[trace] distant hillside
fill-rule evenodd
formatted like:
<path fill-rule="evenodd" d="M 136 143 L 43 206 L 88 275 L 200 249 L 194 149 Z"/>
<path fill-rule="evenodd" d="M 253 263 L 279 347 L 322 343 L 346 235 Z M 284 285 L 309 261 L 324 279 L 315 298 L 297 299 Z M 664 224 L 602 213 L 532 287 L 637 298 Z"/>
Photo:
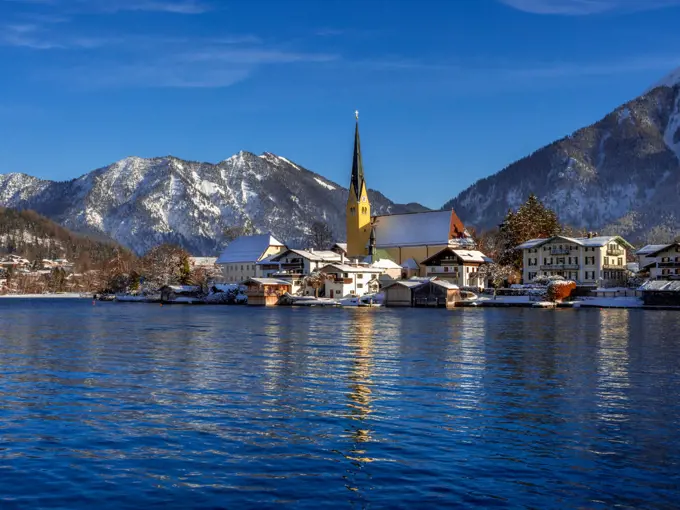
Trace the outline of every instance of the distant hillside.
<path fill-rule="evenodd" d="M 99 267 L 104 262 L 111 260 L 119 249 L 126 253 L 125 249 L 113 242 L 82 235 L 75 234 L 51 220 L 31 210 L 21 211 L 0 207 L 0 253 L 18 254 L 30 260 L 34 260 L 64 258 L 76 263 L 76 271 L 83 271 Z"/>
<path fill-rule="evenodd" d="M 484 229 L 497 226 L 509 208 L 516 208 L 533 192 L 547 205 L 554 209 L 563 223 L 603 233 L 620 234 L 636 242 L 664 242 L 680 234 L 680 69 L 670 75 L 645 94 L 619 107 L 598 122 L 536 151 L 499 172 L 472 185 L 446 204 L 445 208 L 453 207 L 465 223 Z"/>
<path fill-rule="evenodd" d="M 216 255 L 225 245 L 225 228 L 250 224 L 259 232 L 270 232 L 282 241 L 294 245 L 306 244 L 314 221 L 327 221 L 337 241 L 344 241 L 347 189 L 282 157 L 269 153 L 257 155 L 243 151 L 217 164 L 185 161 L 171 156 L 148 159 L 130 157 L 67 182 L 46 181 L 23 174 L 0 175 L 0 205 L 21 209 L 28 208 L 38 211 L 74 231 L 104 234 L 140 254 L 157 245 L 164 243 L 178 244 L 196 255 Z M 375 190 L 370 190 L 373 214 L 379 214 L 427 210 L 419 204 L 395 204 Z"/>

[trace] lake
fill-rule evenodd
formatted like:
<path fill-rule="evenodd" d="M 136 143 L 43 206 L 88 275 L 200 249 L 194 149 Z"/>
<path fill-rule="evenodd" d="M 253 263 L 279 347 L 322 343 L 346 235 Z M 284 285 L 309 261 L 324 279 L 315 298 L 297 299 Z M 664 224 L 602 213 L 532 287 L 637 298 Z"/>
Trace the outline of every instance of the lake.
<path fill-rule="evenodd" d="M 680 312 L 631 310 L 431 309 L 350 309 L 260 308 L 98 303 L 82 300 L 0 300 L 0 508 L 264 508 L 291 507 L 408 508 L 494 507 L 503 508 L 677 508 L 680 492 Z"/>

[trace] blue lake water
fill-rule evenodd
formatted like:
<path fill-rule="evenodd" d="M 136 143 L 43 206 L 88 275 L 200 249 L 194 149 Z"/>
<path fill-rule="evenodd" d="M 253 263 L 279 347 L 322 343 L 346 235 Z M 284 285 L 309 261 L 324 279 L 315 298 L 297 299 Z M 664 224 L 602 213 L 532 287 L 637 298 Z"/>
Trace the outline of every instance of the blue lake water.
<path fill-rule="evenodd" d="M 419 508 L 483 507 L 518 508 L 677 508 L 680 503 L 680 315 L 679 311 L 484 309 L 433 310 L 256 308 L 99 303 L 77 300 L 17 300 L 0 300 L 0 508 L 274 508 L 278 507 Z"/>

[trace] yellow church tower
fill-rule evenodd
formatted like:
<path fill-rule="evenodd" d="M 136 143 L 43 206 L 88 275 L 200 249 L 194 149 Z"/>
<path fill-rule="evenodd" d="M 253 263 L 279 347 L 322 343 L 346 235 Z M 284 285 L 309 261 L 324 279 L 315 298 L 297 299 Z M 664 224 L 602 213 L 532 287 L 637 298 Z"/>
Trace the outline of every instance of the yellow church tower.
<path fill-rule="evenodd" d="M 371 218 L 370 205 L 365 180 L 361 154 L 357 112 L 355 112 L 356 120 L 354 149 L 352 169 L 348 200 L 346 207 L 346 225 L 347 253 L 349 257 L 363 257 L 368 255 L 367 247 L 371 233 Z"/>

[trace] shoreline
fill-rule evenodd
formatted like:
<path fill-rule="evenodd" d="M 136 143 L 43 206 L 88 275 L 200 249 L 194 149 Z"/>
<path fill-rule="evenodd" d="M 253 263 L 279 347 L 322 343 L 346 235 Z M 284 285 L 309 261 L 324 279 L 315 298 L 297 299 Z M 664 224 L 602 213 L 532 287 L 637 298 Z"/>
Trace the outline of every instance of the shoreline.
<path fill-rule="evenodd" d="M 92 296 L 83 296 L 79 293 L 60 293 L 58 294 L 14 294 L 0 295 L 0 299 L 47 299 L 51 298 L 62 299 L 92 299 Z"/>

